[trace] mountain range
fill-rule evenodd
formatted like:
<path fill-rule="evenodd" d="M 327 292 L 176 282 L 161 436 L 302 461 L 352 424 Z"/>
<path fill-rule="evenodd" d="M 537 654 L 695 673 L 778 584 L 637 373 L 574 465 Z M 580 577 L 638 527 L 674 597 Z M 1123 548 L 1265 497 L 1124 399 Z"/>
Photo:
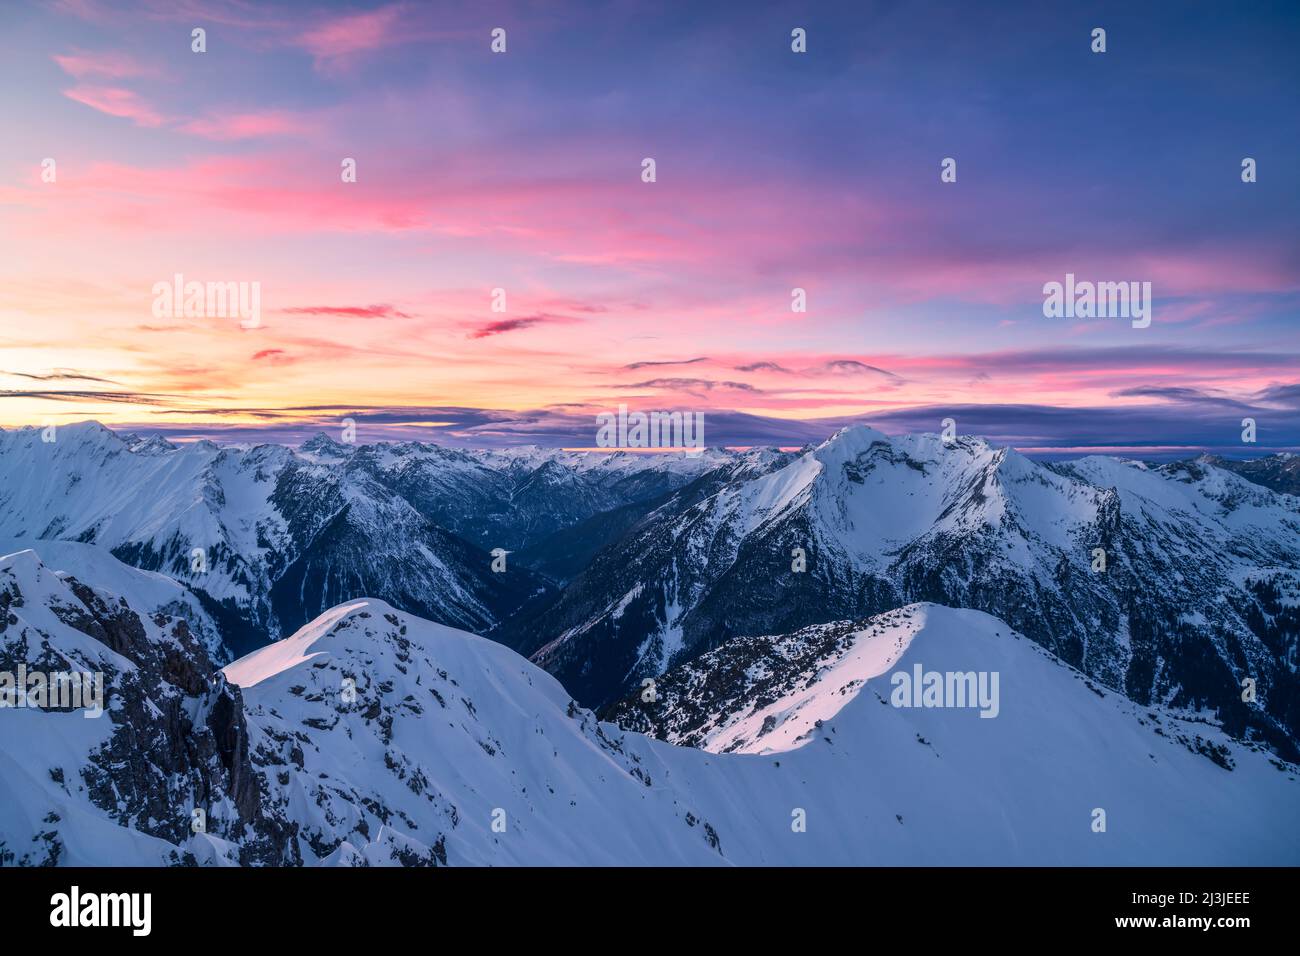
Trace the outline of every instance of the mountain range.
<path fill-rule="evenodd" d="M 146 864 L 1053 862 L 1297 862 L 1297 845 L 1266 840 L 1265 829 L 1290 826 L 1300 737 L 1300 499 L 1289 492 L 1294 456 L 1235 462 L 1206 456 L 1163 465 L 1101 456 L 1047 464 L 972 437 L 891 436 L 856 425 L 808 448 L 666 453 L 453 450 L 418 442 L 351 445 L 321 435 L 302 446 L 174 444 L 87 424 L 0 432 L 0 595 L 0 671 L 73 663 L 108 674 L 110 710 L 97 722 L 52 709 L 0 709 L 4 734 L 8 811 L 0 814 L 0 863 L 137 861 Z M 918 665 L 1001 675 L 1001 713 L 890 707 L 890 668 Z M 1189 850 L 1194 817 L 1232 805 L 1250 813 Z M 1087 825 L 1090 812 L 1121 807 L 1123 847 Z M 786 841 L 796 809 L 838 833 Z M 1146 808 L 1174 801 L 1195 792 L 1192 809 L 1157 821 Z"/>
<path fill-rule="evenodd" d="M 60 427 L 48 443 L 37 428 L 0 431 L 0 539 L 15 542 L 56 539 L 95 544 L 132 566 L 169 575 L 189 588 L 220 623 L 228 647 L 240 654 L 290 633 L 325 609 L 358 595 L 379 596 L 428 619 L 486 632 L 553 588 L 551 577 L 510 559 L 509 552 L 530 548 L 537 566 L 546 570 L 549 538 L 595 516 L 655 499 L 726 457 L 722 452 L 693 456 L 584 455 L 538 449 L 469 453 L 418 443 L 351 446 L 320 435 L 297 450 L 277 445 L 221 446 L 205 441 L 176 446 L 162 439 L 120 435 L 94 422 Z M 492 571 L 494 549 L 506 550 L 505 572 Z"/>
<path fill-rule="evenodd" d="M 1202 460 L 1160 466 L 1097 456 L 1049 466 L 977 439 L 961 438 L 948 445 L 935 436 L 894 436 L 857 426 L 798 456 L 737 476 L 701 499 L 687 485 L 602 552 L 553 599 L 514 618 L 503 628 L 504 637 L 554 673 L 582 703 L 602 707 L 633 692 L 644 680 L 742 636 L 781 633 L 834 620 L 867 616 L 920 600 L 991 613 L 1096 680 L 1139 702 L 1215 712 L 1233 734 L 1267 741 L 1292 760 L 1300 737 L 1300 687 L 1296 675 L 1300 585 L 1300 502 Z M 1255 703 L 1242 701 L 1245 679 L 1254 681 Z"/>

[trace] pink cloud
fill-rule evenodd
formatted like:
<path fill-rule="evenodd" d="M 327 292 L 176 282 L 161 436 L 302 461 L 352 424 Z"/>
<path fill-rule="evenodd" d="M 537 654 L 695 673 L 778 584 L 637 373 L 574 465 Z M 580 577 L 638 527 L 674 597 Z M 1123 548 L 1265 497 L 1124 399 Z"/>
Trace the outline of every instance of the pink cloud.
<path fill-rule="evenodd" d="M 156 127 L 163 125 L 163 116 L 131 90 L 114 87 L 79 85 L 64 92 L 64 96 L 111 116 L 129 119 L 139 126 Z"/>
<path fill-rule="evenodd" d="M 294 364 L 299 360 L 283 349 L 273 348 L 256 351 L 251 357 L 252 362 L 262 362 L 278 367 Z"/>
<path fill-rule="evenodd" d="M 297 38 L 296 44 L 311 54 L 319 66 L 398 43 L 407 38 L 407 34 L 401 27 L 404 5 L 395 4 L 373 10 L 337 17 L 307 31 Z"/>
<path fill-rule="evenodd" d="M 98 52 L 79 51 L 72 54 L 54 56 L 53 58 L 64 71 L 79 79 L 92 76 L 114 79 L 137 77 L 157 76 L 161 72 L 156 68 L 142 64 L 127 54 L 108 51 Z"/>
<path fill-rule="evenodd" d="M 409 314 L 398 310 L 388 303 L 368 306 L 326 306 L 292 307 L 282 309 L 282 313 L 320 316 L 329 316 L 351 318 L 412 318 Z"/>
<path fill-rule="evenodd" d="M 225 116 L 212 116 L 187 122 L 179 128 L 184 132 L 214 140 L 237 140 L 282 135 L 301 134 L 309 131 L 309 124 L 300 117 L 280 110 L 256 113 L 238 113 Z"/>

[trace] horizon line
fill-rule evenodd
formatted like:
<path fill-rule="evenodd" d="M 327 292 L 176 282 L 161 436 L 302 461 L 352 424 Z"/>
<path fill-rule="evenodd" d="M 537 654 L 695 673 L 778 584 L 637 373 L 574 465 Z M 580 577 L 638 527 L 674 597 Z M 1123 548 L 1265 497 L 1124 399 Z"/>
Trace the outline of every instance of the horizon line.
<path fill-rule="evenodd" d="M 121 439 L 158 437 L 181 447 L 202 442 L 229 447 L 276 445 L 296 450 L 320 436 L 337 445 L 359 447 L 413 443 L 460 450 L 491 452 L 527 448 L 584 454 L 599 453 L 671 454 L 700 455 L 707 451 L 744 452 L 763 448 L 790 453 L 821 445 L 846 428 L 869 428 L 891 438 L 914 436 L 939 436 L 939 431 L 888 431 L 868 422 L 856 421 L 829 427 L 822 437 L 795 444 L 776 442 L 728 442 L 687 447 L 608 447 L 529 440 L 527 435 L 496 435 L 505 442 L 471 444 L 471 438 L 450 431 L 417 437 L 383 436 L 364 441 L 343 442 L 333 438 L 319 422 L 308 421 L 195 429 L 174 425 L 111 424 L 92 418 L 59 424 L 0 425 L 0 432 L 40 431 L 53 425 L 57 429 L 86 425 L 99 426 Z M 1077 458 L 1098 455 L 1109 457 L 1175 461 L 1210 455 L 1238 460 L 1246 460 L 1300 454 L 1300 445 L 1261 444 L 1249 449 L 1238 445 L 1202 443 L 1021 443 L 1005 441 L 974 431 L 958 433 L 959 438 L 974 438 L 996 448 L 1009 448 L 1030 458 Z M 296 440 L 272 437 L 232 437 L 232 430 L 251 432 L 285 430 L 306 435 Z M 369 430 L 383 431 L 385 423 L 368 425 Z M 455 443 L 438 439 L 455 438 Z"/>

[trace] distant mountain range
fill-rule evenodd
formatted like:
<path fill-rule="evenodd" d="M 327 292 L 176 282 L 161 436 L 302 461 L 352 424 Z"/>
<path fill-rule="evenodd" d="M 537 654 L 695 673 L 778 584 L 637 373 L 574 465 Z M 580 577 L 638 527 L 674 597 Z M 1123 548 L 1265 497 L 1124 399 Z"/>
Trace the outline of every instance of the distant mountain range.
<path fill-rule="evenodd" d="M 1237 460 L 1208 455 L 1197 458 L 1198 462 L 1232 471 L 1252 482 L 1283 494 L 1300 495 L 1300 457 L 1292 453 L 1282 453 L 1250 460 Z"/>
<path fill-rule="evenodd" d="M 296 450 L 276 445 L 220 446 L 204 441 L 175 447 L 161 438 L 124 437 L 94 422 L 60 427 L 53 442 L 43 442 L 41 429 L 0 430 L 0 539 L 14 542 L 62 539 L 102 546 L 127 564 L 173 576 L 202 600 L 232 650 L 240 654 L 292 632 L 330 606 L 360 595 L 377 596 L 431 620 L 485 632 L 556 587 L 550 559 L 564 569 L 573 546 L 549 540 L 591 519 L 627 508 L 630 519 L 655 499 L 729 459 L 725 452 L 708 452 L 695 456 L 581 455 L 535 449 L 471 453 L 415 443 L 350 446 L 320 436 Z M 507 553 L 504 574 L 492 571 L 492 549 L 528 550 L 537 572 Z"/>

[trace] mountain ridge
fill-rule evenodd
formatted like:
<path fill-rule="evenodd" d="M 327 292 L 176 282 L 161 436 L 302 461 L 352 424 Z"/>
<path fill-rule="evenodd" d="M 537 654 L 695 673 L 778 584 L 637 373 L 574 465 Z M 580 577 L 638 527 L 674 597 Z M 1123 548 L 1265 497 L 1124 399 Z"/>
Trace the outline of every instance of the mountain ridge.
<path fill-rule="evenodd" d="M 411 616 L 373 598 L 333 607 L 290 637 L 216 671 L 174 622 L 148 620 L 131 602 L 51 572 L 31 550 L 0 558 L 0 665 L 103 666 L 109 671 L 107 709 L 102 719 L 32 707 L 2 712 L 8 732 L 0 758 L 0 859 L 13 863 L 177 865 L 467 865 L 1160 864 L 1295 863 L 1300 857 L 1298 770 L 1197 721 L 1086 686 L 1086 678 L 983 612 L 928 606 L 898 612 L 925 615 L 897 663 L 960 671 L 991 669 L 1001 674 L 999 717 L 990 721 L 962 708 L 907 709 L 889 706 L 884 670 L 866 679 L 855 696 L 806 725 L 806 739 L 770 755 L 706 753 L 620 730 L 577 706 L 556 680 L 498 643 Z M 1097 810 L 1107 814 L 1107 829 L 1096 832 Z"/>

